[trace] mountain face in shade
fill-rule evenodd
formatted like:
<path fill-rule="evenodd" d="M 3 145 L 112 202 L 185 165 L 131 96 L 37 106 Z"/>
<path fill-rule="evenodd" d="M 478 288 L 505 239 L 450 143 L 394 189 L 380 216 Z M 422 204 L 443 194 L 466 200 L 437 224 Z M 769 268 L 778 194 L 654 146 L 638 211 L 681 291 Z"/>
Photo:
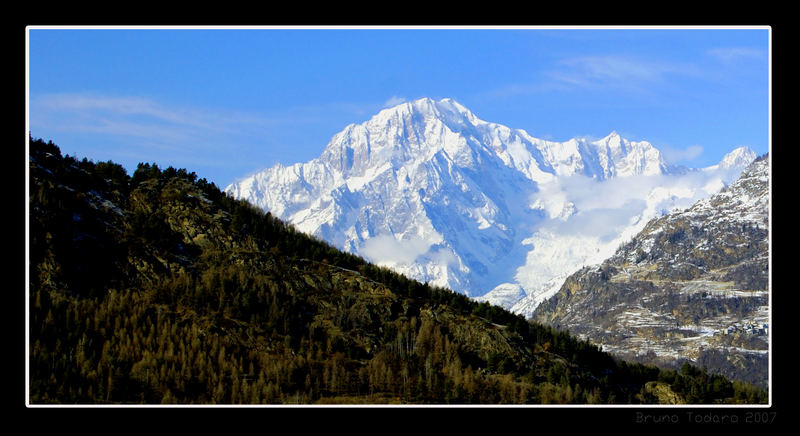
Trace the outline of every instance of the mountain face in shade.
<path fill-rule="evenodd" d="M 631 225 L 638 231 L 650 217 L 721 188 L 717 174 L 732 171 L 727 167 L 714 168 L 714 176 L 668 165 L 655 147 L 646 141 L 628 141 L 615 132 L 599 140 L 577 139 L 561 142 L 536 139 L 525 131 L 482 120 L 454 99 L 436 100 L 424 98 L 383 110 L 362 124 L 351 124 L 333 137 L 318 159 L 286 166 L 280 164 L 228 186 L 225 191 L 236 198 L 243 199 L 348 252 L 354 253 L 416 279 L 508 307 L 519 306 L 518 313 L 528 314 L 543 295 L 592 257 L 617 247 L 621 235 L 632 234 Z M 573 246 L 568 253 L 552 256 L 547 247 L 571 244 L 562 235 L 574 236 L 552 227 L 587 228 L 580 221 L 594 221 L 594 206 L 584 204 L 587 189 L 614 185 L 612 181 L 645 179 L 649 184 L 696 172 L 693 188 L 652 193 L 637 182 L 635 203 L 614 205 L 616 199 L 605 203 L 623 209 L 604 219 L 613 219 L 599 235 L 581 230 L 580 238 L 592 238 Z"/>

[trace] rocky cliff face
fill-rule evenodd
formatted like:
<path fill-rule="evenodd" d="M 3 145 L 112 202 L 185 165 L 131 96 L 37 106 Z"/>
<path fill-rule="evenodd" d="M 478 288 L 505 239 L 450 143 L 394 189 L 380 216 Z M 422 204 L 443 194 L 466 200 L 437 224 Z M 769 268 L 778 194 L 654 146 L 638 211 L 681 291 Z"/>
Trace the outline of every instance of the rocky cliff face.
<path fill-rule="evenodd" d="M 570 331 L 601 345 L 604 350 L 634 360 L 673 366 L 689 361 L 734 378 L 766 386 L 768 377 L 769 298 L 769 159 L 765 155 L 745 169 L 738 180 L 715 195 L 698 202 L 688 209 L 653 220 L 633 239 L 602 264 L 585 268 L 569 277 L 555 296 L 540 305 L 533 314 L 535 319 Z"/>

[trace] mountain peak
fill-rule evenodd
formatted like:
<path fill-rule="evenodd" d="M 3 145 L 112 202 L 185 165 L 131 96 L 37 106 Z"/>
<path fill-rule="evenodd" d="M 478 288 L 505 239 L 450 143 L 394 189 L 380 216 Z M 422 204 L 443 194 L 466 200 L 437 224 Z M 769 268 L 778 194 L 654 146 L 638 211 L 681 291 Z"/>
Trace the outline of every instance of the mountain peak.
<path fill-rule="evenodd" d="M 455 100 L 451 98 L 443 98 L 438 100 L 428 97 L 424 97 L 387 109 L 390 111 L 399 111 L 420 114 L 426 116 L 432 116 L 446 123 L 467 123 L 474 124 L 477 119 L 471 111 Z"/>
<path fill-rule="evenodd" d="M 468 149 L 470 143 L 463 138 L 463 132 L 469 131 L 471 135 L 480 136 L 479 126 L 486 124 L 475 116 L 465 107 L 451 98 L 436 100 L 428 96 L 404 102 L 382 110 L 363 123 L 349 125 L 342 131 L 334 135 L 321 156 L 328 168 L 338 171 L 346 178 L 354 175 L 363 176 L 371 169 L 376 169 L 390 163 L 395 167 L 408 163 L 428 161 L 439 151 L 446 149 L 448 156 L 465 158 L 472 153 Z M 460 162 L 466 164 L 471 159 L 461 159 Z"/>
<path fill-rule="evenodd" d="M 365 122 L 350 125 L 333 137 L 319 158 L 303 164 L 269 170 L 225 189 L 237 198 L 245 198 L 305 231 L 349 252 L 362 254 L 417 279 L 472 295 L 481 295 L 503 283 L 513 283 L 516 267 L 531 249 L 523 242 L 530 234 L 532 223 L 538 223 L 545 214 L 565 218 L 574 214 L 576 206 L 556 181 L 576 175 L 600 181 L 621 177 L 670 173 L 658 150 L 646 141 L 627 141 L 615 130 L 601 140 L 580 138 L 562 142 L 539 140 L 522 130 L 479 119 L 467 108 L 452 98 L 435 99 L 424 97 L 385 108 Z M 507 268 L 495 267 L 505 262 Z"/>
<path fill-rule="evenodd" d="M 743 167 L 752 162 L 756 157 L 756 153 L 748 147 L 744 146 L 735 149 L 732 151 L 726 154 L 720 162 L 719 167 L 725 169 Z"/>
<path fill-rule="evenodd" d="M 601 144 L 605 147 L 609 147 L 614 150 L 625 150 L 625 146 L 628 141 L 621 137 L 618 132 L 615 130 L 608 135 L 604 138 L 596 142 L 596 144 Z"/>

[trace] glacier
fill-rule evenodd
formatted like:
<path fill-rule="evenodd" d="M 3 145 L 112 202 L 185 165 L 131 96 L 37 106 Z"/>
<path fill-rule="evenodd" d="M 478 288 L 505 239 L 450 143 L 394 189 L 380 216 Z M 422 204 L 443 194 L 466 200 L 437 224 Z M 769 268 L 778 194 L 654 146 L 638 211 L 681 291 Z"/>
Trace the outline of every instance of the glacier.
<path fill-rule="evenodd" d="M 755 158 L 755 153 L 744 147 L 732 151 L 717 165 L 696 170 L 667 164 L 658 149 L 646 141 L 628 141 L 615 132 L 601 139 L 575 138 L 562 142 L 539 139 L 522 130 L 483 120 L 455 100 L 422 98 L 382 110 L 363 123 L 349 125 L 333 136 L 319 157 L 308 162 L 274 166 L 225 187 L 227 194 L 247 201 L 341 249 L 429 284 L 448 288 L 529 316 L 539 303 L 556 291 L 566 277 L 582 266 L 598 263 L 638 232 L 652 218 L 689 205 L 716 192 L 738 176 L 740 171 Z"/>

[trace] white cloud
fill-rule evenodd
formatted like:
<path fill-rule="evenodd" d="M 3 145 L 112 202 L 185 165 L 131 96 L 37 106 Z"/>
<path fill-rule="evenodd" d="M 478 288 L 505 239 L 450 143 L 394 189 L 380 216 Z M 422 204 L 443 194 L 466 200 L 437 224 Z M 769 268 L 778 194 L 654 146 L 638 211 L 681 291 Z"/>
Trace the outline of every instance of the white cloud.
<path fill-rule="evenodd" d="M 631 220 L 648 211 L 657 211 L 663 208 L 686 207 L 720 187 L 718 180 L 722 178 L 729 179 L 731 175 L 720 171 L 698 171 L 680 175 L 662 175 L 622 177 L 600 181 L 581 176 L 574 176 L 560 180 L 558 184 L 551 184 L 537 194 L 542 196 L 540 200 L 549 200 L 561 204 L 571 203 L 574 207 L 573 213 L 566 217 L 556 217 L 552 214 L 550 220 L 544 222 L 539 229 L 561 235 L 602 235 L 601 239 L 615 236 L 624 228 L 631 224 Z"/>
<path fill-rule="evenodd" d="M 565 197 L 574 203 L 577 210 L 582 211 L 623 207 L 632 199 L 644 198 L 652 187 L 664 182 L 660 176 L 643 176 L 621 177 L 600 181 L 579 175 L 563 179 L 560 184 Z"/>
<path fill-rule="evenodd" d="M 595 82 L 599 81 L 604 82 L 618 82 L 630 80 L 645 80 L 650 81 L 658 79 L 664 72 L 664 67 L 653 65 L 622 56 L 587 56 L 562 60 L 561 64 L 569 68 L 562 70 L 557 76 L 562 80 L 578 83 L 590 81 Z"/>
<path fill-rule="evenodd" d="M 655 176 L 644 176 L 609 179 L 602 182 L 582 176 L 573 176 L 545 186 L 537 194 L 539 202 L 545 206 L 551 219 L 543 223 L 540 229 L 563 235 L 600 235 L 604 238 L 616 234 L 629 223 L 630 219 L 643 211 L 646 206 L 644 199 L 653 187 L 663 183 L 663 179 Z M 566 216 L 561 212 L 568 212 Z"/>
<path fill-rule="evenodd" d="M 576 57 L 562 60 L 558 63 L 559 67 L 549 72 L 550 77 L 556 82 L 573 87 L 585 88 L 608 87 L 620 89 L 633 89 L 641 91 L 657 83 L 665 83 L 670 76 L 679 75 L 683 76 L 700 74 L 697 68 L 691 65 L 671 62 L 663 62 L 618 55 Z"/>
<path fill-rule="evenodd" d="M 251 170 L 253 156 L 263 159 L 273 153 L 272 149 L 263 145 L 276 142 L 270 132 L 282 126 L 295 121 L 253 113 L 169 104 L 152 99 L 135 96 L 112 96 L 93 93 L 61 93 L 30 96 L 28 115 L 32 134 L 55 139 L 67 153 L 103 161 L 109 159 L 121 164 L 131 173 L 139 162 L 156 162 L 160 165 L 189 168 L 223 185 L 233 178 Z"/>
<path fill-rule="evenodd" d="M 556 234 L 565 235 L 577 235 L 598 238 L 602 241 L 613 239 L 630 223 L 631 218 L 637 216 L 646 208 L 646 203 L 643 199 L 627 199 L 623 204 L 613 207 L 592 209 L 584 211 L 580 210 L 566 221 L 553 221 L 550 231 Z"/>
<path fill-rule="evenodd" d="M 164 105 L 154 100 L 133 96 L 120 97 L 91 94 L 64 94 L 41 95 L 31 101 L 31 122 L 44 118 L 61 119 L 62 128 L 67 129 L 80 126 L 83 130 L 111 134 L 161 137 L 165 130 L 183 133 L 182 137 L 204 138 L 210 133 L 219 134 L 229 134 L 235 132 L 243 125 L 265 125 L 270 123 L 268 119 L 247 114 L 205 109 Z"/>
<path fill-rule="evenodd" d="M 656 61 L 635 57 L 611 54 L 605 55 L 580 56 L 562 59 L 543 69 L 543 78 L 526 83 L 507 84 L 486 94 L 495 97 L 506 97 L 518 95 L 525 95 L 551 91 L 565 91 L 579 89 L 605 89 L 617 91 L 654 92 L 653 85 L 666 83 L 672 76 L 702 76 L 703 72 L 694 65 L 676 62 Z"/>
<path fill-rule="evenodd" d="M 717 48 L 709 50 L 708 54 L 724 62 L 731 62 L 750 59 L 758 60 L 766 56 L 763 50 L 746 47 L 725 47 L 723 48 Z"/>
<path fill-rule="evenodd" d="M 374 262 L 404 264 L 410 264 L 420 256 L 428 252 L 431 244 L 419 238 L 398 240 L 393 235 L 379 235 L 365 240 L 359 251 L 363 255 L 368 259 Z"/>
<path fill-rule="evenodd" d="M 680 162 L 689 162 L 695 159 L 701 155 L 703 151 L 703 147 L 699 145 L 692 145 L 684 149 L 679 149 L 666 146 L 661 146 L 660 149 L 662 155 L 667 162 L 672 164 L 676 164 Z"/>
<path fill-rule="evenodd" d="M 386 108 L 396 106 L 405 102 L 406 102 L 406 98 L 397 96 L 393 96 L 387 100 L 382 107 Z"/>
<path fill-rule="evenodd" d="M 458 264 L 458 259 L 451 249 L 441 247 L 433 251 L 428 254 L 428 256 L 434 264 L 439 265 L 449 265 L 453 266 Z"/>
<path fill-rule="evenodd" d="M 517 270 L 515 277 L 529 295 L 540 295 L 548 290 L 555 292 L 563 281 L 566 271 L 575 270 L 584 265 L 596 264 L 612 255 L 619 245 L 630 239 L 642 229 L 650 219 L 660 216 L 663 212 L 684 209 L 719 190 L 723 185 L 723 181 L 729 182 L 736 178 L 736 171 L 708 170 L 692 171 L 682 175 L 621 177 L 600 182 L 581 176 L 570 177 L 550 186 L 547 193 L 551 195 L 555 192 L 559 197 L 566 199 L 575 205 L 574 213 L 564 219 L 560 217 L 543 221 L 522 244 L 532 247 L 526 256 L 525 264 Z"/>

